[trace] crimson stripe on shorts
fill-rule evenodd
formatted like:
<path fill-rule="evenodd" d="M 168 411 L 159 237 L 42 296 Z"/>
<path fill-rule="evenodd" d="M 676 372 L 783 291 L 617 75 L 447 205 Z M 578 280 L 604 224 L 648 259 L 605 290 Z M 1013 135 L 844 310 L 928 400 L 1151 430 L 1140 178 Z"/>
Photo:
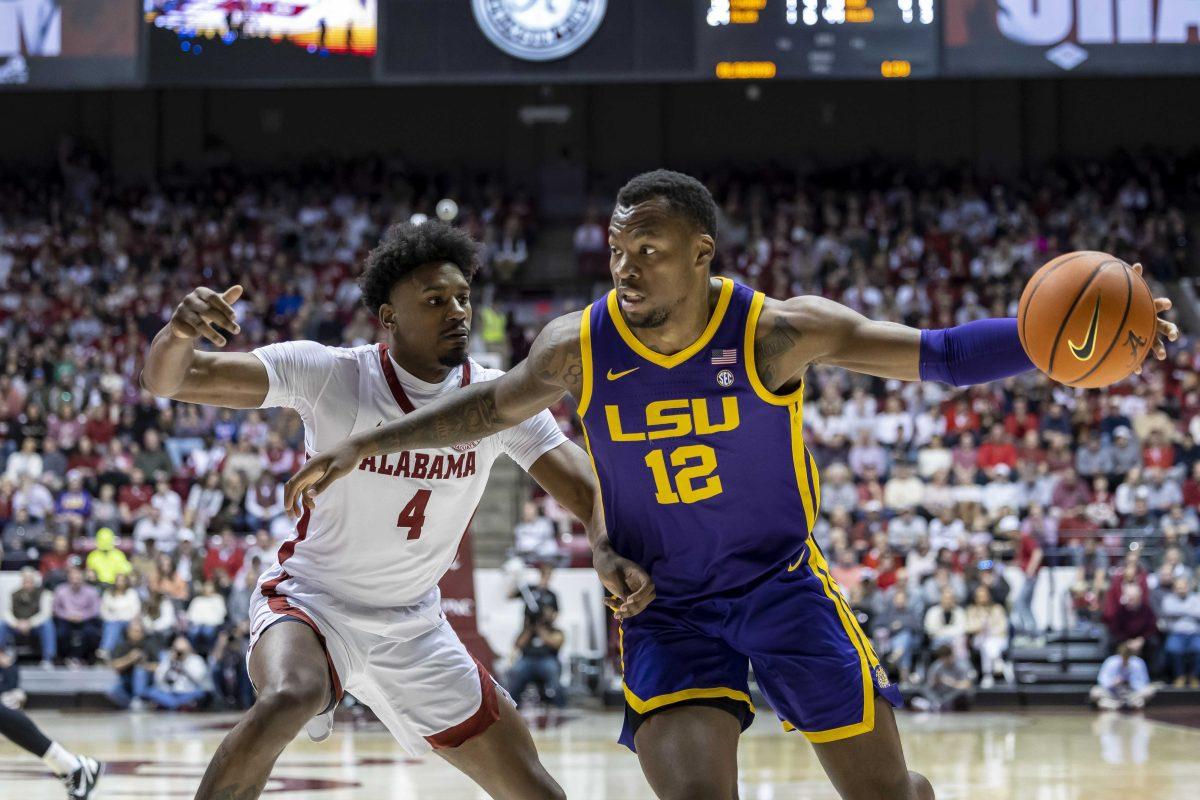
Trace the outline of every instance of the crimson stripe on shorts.
<path fill-rule="evenodd" d="M 291 604 L 286 596 L 278 591 L 278 585 L 292 577 L 285 571 L 280 568 L 280 574 L 275 578 L 263 584 L 261 592 L 267 598 L 269 607 L 274 613 L 291 617 L 307 625 L 317 637 L 325 655 L 331 679 L 335 705 L 340 702 L 343 696 L 343 688 L 324 636 L 316 624 L 307 613 Z"/>
<path fill-rule="evenodd" d="M 493 678 L 480 662 L 475 659 L 480 681 L 481 699 L 480 706 L 469 718 L 454 726 L 434 735 L 424 737 L 433 749 L 445 749 L 457 747 L 484 732 L 499 719 L 499 703 Z"/>
<path fill-rule="evenodd" d="M 296 530 L 297 536 L 286 541 L 280 547 L 278 553 L 278 562 L 280 566 L 287 561 L 293 554 L 297 544 L 305 539 L 307 534 L 308 528 L 311 518 L 311 510 L 306 505 L 302 514 L 297 523 Z"/>

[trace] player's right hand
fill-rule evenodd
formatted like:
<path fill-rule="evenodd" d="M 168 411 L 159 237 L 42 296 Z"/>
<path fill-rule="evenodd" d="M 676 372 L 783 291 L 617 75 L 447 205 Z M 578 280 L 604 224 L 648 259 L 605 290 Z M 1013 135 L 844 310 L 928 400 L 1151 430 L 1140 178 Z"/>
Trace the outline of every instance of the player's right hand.
<path fill-rule="evenodd" d="M 307 460 L 301 469 L 286 482 L 284 493 L 285 510 L 291 519 L 295 520 L 302 516 L 306 509 L 312 509 L 315 504 L 315 497 L 329 487 L 336 480 L 352 471 L 360 462 L 362 458 L 350 440 L 346 440 Z"/>
<path fill-rule="evenodd" d="M 195 339 L 202 336 L 218 347 L 226 345 L 226 338 L 212 326 L 215 324 L 232 333 L 240 333 L 240 326 L 237 322 L 235 313 L 232 306 L 242 295 L 243 289 L 242 285 L 235 285 L 220 293 L 205 287 L 199 287 L 189 293 L 177 307 L 170 321 L 171 332 L 177 337 L 187 339 Z"/>
<path fill-rule="evenodd" d="M 656 597 L 656 589 L 649 575 L 641 566 L 630 560 L 618 555 L 609 548 L 593 551 L 593 565 L 603 585 L 620 603 L 606 603 L 614 613 L 614 617 L 619 620 L 635 616 L 645 609 Z"/>

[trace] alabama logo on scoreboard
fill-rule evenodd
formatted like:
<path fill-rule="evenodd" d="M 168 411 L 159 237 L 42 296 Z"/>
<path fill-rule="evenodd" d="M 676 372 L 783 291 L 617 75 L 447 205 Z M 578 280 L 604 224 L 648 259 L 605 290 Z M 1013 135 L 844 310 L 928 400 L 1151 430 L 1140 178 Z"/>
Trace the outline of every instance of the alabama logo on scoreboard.
<path fill-rule="evenodd" d="M 586 43 L 600 26 L 606 10 L 607 0 L 472 0 L 472 10 L 481 30 L 494 45 L 511 56 L 528 61 L 546 61 L 565 57 L 576 51 Z"/>

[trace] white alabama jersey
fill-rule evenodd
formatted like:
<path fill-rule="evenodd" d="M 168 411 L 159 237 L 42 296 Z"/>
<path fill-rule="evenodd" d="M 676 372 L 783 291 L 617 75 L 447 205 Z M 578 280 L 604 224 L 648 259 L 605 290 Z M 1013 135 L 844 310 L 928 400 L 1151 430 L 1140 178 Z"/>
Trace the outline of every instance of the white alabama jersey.
<path fill-rule="evenodd" d="M 323 595 L 345 612 L 360 619 L 374 619 L 382 631 L 392 621 L 386 611 L 414 605 L 427 598 L 451 564 L 483 492 L 493 461 L 504 452 L 525 469 L 566 440 L 549 411 L 498 434 L 448 448 L 399 452 L 363 460 L 356 469 L 327 488 L 297 523 L 295 533 L 280 547 L 277 563 L 262 580 L 293 580 L 309 592 Z M 399 368 L 383 344 L 337 349 L 306 340 L 268 345 L 253 351 L 267 369 L 270 387 L 262 407 L 284 406 L 298 410 L 304 422 L 306 451 L 311 457 L 357 433 L 390 423 L 435 398 L 473 382 L 492 380 L 504 374 L 469 361 L 453 369 L 443 382 L 429 385 Z"/>

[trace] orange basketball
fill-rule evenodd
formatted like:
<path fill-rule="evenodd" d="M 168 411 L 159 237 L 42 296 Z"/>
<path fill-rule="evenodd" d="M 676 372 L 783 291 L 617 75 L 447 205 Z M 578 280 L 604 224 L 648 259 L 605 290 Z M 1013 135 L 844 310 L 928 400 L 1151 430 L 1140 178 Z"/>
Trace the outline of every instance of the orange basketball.
<path fill-rule="evenodd" d="M 1083 388 L 1103 387 L 1127 378 L 1146 356 L 1154 340 L 1157 322 L 1153 298 L 1145 281 L 1125 262 L 1107 253 L 1084 251 L 1064 254 L 1042 266 L 1024 288 L 1018 307 L 1018 330 L 1023 347 L 1035 365 L 1053 379 L 1067 385 Z"/>

